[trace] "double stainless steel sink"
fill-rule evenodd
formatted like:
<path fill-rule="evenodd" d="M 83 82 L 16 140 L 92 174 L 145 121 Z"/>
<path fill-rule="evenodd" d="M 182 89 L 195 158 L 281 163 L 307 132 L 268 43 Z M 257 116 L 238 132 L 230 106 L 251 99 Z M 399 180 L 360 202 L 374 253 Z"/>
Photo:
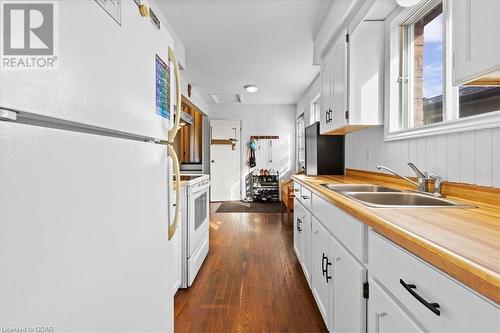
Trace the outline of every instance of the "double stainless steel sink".
<path fill-rule="evenodd" d="M 367 184 L 321 184 L 330 190 L 344 195 L 369 207 L 382 208 L 399 208 L 403 207 L 414 208 L 475 208 L 475 206 L 466 205 L 446 199 L 435 197 L 431 194 L 420 192 L 402 191 L 383 186 Z"/>

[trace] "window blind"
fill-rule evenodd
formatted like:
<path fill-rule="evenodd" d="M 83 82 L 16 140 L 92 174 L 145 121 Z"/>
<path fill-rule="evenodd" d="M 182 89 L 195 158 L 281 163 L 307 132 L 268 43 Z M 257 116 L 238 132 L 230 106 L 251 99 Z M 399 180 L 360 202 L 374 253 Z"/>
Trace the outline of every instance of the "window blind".
<path fill-rule="evenodd" d="M 305 132 L 304 115 L 302 115 L 297 118 L 296 127 L 296 159 L 297 171 L 300 171 L 299 172 L 303 170 L 305 166 Z"/>

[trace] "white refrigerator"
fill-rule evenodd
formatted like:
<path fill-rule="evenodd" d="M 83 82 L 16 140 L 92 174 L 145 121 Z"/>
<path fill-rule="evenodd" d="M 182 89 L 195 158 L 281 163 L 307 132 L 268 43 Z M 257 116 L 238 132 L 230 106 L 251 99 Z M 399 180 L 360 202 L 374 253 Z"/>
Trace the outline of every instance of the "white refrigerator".
<path fill-rule="evenodd" d="M 176 271 L 172 238 L 177 228 L 179 202 L 174 190 L 172 173 L 178 172 L 177 156 L 169 144 L 176 135 L 179 117 L 172 116 L 180 109 L 180 82 L 178 67 L 173 50 L 173 40 L 163 25 L 159 30 L 146 18 L 140 16 L 134 1 L 122 1 L 120 26 L 94 1 L 60 1 L 58 5 L 59 43 L 58 70 L 1 70 L 0 75 L 0 328 L 52 332 L 173 332 L 173 287 Z M 164 61 L 169 75 L 164 94 L 170 94 L 169 115 L 156 113 L 158 57 Z"/>

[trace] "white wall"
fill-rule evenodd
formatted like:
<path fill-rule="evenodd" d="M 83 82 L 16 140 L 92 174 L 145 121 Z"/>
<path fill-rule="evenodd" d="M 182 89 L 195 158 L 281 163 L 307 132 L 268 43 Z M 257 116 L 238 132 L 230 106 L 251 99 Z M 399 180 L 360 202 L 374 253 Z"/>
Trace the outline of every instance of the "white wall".
<path fill-rule="evenodd" d="M 257 168 L 277 169 L 280 173 L 281 179 L 287 179 L 294 173 L 295 167 L 295 125 L 296 105 L 249 105 L 241 104 L 239 105 L 229 104 L 224 105 L 211 105 L 210 114 L 210 119 L 233 119 L 242 121 L 242 129 L 241 134 L 242 146 L 242 175 L 243 181 L 249 170 L 247 163 L 247 143 L 252 135 L 278 135 L 280 140 L 273 140 L 272 145 L 272 163 L 268 162 L 269 152 L 268 139 L 260 142 L 261 149 L 256 152 L 256 158 Z M 244 194 L 244 185 L 242 189 Z"/>
<path fill-rule="evenodd" d="M 320 75 L 318 75 L 309 86 L 304 95 L 297 104 L 296 116 L 297 117 L 304 113 L 304 119 L 306 127 L 311 124 L 310 104 L 313 100 L 320 92 L 321 86 Z"/>
<path fill-rule="evenodd" d="M 195 105 L 206 115 L 208 116 L 210 113 L 210 106 L 197 91 L 195 87 L 192 87 L 192 93 L 190 97 L 188 97 L 188 92 L 187 87 L 190 82 L 190 78 L 184 75 L 185 72 L 181 70 L 180 74 L 181 76 L 181 89 L 182 95 L 183 95 L 187 98 Z"/>
<path fill-rule="evenodd" d="M 438 174 L 448 181 L 466 183 L 487 186 L 500 187 L 500 128 L 480 130 L 396 141 L 384 142 L 384 133 L 383 126 L 379 126 L 348 134 L 346 138 L 346 168 L 376 171 L 375 165 L 380 163 L 408 176 L 413 176 L 411 169 L 406 166 L 406 162 L 413 162 L 419 169 Z"/>

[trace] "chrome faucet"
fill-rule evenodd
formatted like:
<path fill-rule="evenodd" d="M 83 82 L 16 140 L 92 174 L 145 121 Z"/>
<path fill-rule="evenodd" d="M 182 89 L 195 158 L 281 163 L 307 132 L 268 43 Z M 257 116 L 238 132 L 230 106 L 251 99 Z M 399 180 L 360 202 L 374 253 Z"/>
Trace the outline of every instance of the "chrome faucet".
<path fill-rule="evenodd" d="M 378 170 L 385 170 L 409 182 L 417 187 L 418 191 L 425 192 L 427 192 L 427 182 L 429 178 L 428 177 L 426 172 L 421 172 L 414 164 L 409 162 L 408 164 L 416 174 L 417 176 L 417 182 L 414 181 L 410 179 L 409 178 L 399 174 L 393 170 L 387 167 L 380 165 L 376 166 Z"/>
<path fill-rule="evenodd" d="M 434 174 L 430 174 L 428 178 L 434 181 L 434 191 L 433 195 L 436 197 L 441 197 L 443 196 L 441 192 L 442 188 L 443 178 L 438 175 Z"/>

